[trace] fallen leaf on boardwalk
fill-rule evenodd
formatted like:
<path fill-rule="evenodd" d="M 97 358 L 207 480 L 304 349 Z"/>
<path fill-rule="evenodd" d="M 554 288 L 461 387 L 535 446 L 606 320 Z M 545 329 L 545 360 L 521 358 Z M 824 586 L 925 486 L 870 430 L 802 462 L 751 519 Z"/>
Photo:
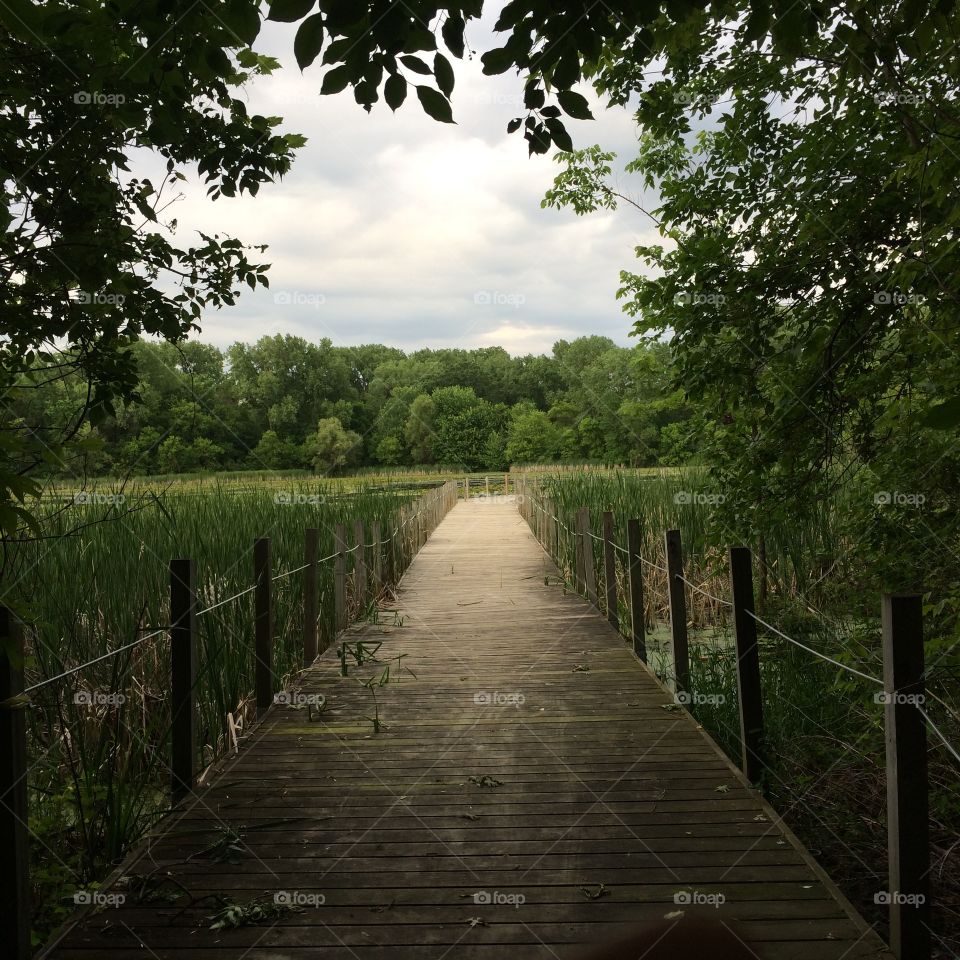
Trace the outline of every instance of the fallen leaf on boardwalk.
<path fill-rule="evenodd" d="M 483 775 L 481 776 L 473 776 L 469 777 L 469 781 L 481 787 L 490 788 L 496 787 L 502 785 L 503 781 L 497 779 L 487 775 Z"/>
<path fill-rule="evenodd" d="M 720 784 L 715 788 L 715 792 L 724 793 L 728 793 L 731 787 L 727 784 Z"/>
<path fill-rule="evenodd" d="M 681 910 L 671 911 L 664 915 L 664 919 L 678 919 L 684 916 L 685 912 Z"/>
<path fill-rule="evenodd" d="M 485 926 L 486 924 L 482 918 L 478 917 L 472 917 L 467 921 L 472 928 L 479 925 Z"/>
<path fill-rule="evenodd" d="M 605 887 L 605 884 L 600 883 L 598 887 L 593 888 L 586 886 L 581 886 L 580 889 L 589 900 L 596 900 L 602 897 L 610 895 L 610 890 Z"/>
<path fill-rule="evenodd" d="M 682 709 L 681 704 L 671 703 L 661 704 L 661 709 L 668 711 L 677 711 Z"/>
<path fill-rule="evenodd" d="M 480 819 L 480 816 L 473 813 L 466 813 L 461 815 L 461 818 L 472 821 L 476 821 Z"/>
<path fill-rule="evenodd" d="M 589 666 L 582 664 L 578 664 L 573 668 L 572 672 L 589 672 L 590 669 Z"/>

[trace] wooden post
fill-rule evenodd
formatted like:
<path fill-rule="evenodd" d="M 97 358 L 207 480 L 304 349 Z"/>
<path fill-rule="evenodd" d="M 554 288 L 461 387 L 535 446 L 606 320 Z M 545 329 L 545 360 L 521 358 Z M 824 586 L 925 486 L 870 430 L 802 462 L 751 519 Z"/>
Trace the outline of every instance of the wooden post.
<path fill-rule="evenodd" d="M 463 479 L 463 500 L 469 500 L 469 477 L 465 476 Z"/>
<path fill-rule="evenodd" d="M 587 598 L 594 606 L 598 606 L 598 598 L 596 586 L 592 537 L 591 533 L 589 509 L 585 507 L 579 510 L 582 539 L 582 546 L 584 587 Z"/>
<path fill-rule="evenodd" d="M 929 960 L 931 949 L 929 930 L 930 895 L 929 882 L 930 859 L 929 846 L 927 746 L 925 719 L 917 708 L 925 701 L 922 596 L 884 594 L 882 600 L 882 637 L 884 668 L 884 709 L 886 753 L 889 884 L 889 942 L 894 955 L 900 960 Z"/>
<path fill-rule="evenodd" d="M 273 624 L 271 562 L 271 538 L 259 538 L 254 542 L 255 622 L 255 687 L 257 715 L 262 716 L 273 703 Z"/>
<path fill-rule="evenodd" d="M 336 557 L 334 563 L 334 595 L 335 617 L 335 632 L 339 632 L 346 628 L 347 624 L 346 569 L 346 526 L 342 523 L 336 523 L 334 530 Z"/>
<path fill-rule="evenodd" d="M 366 606 L 367 584 L 366 550 L 365 543 L 365 526 L 362 520 L 356 520 L 354 526 L 354 536 L 357 546 L 354 563 L 355 588 L 360 611 L 364 611 Z"/>
<path fill-rule="evenodd" d="M 506 497 L 509 493 L 509 474 L 505 472 L 503 476 L 504 486 L 504 494 Z"/>
<path fill-rule="evenodd" d="M 381 543 L 381 525 L 380 521 L 374 521 L 371 525 L 371 539 L 374 545 L 373 549 L 372 568 L 372 583 L 375 596 L 379 596 L 384 588 L 383 557 L 383 546 Z"/>
<path fill-rule="evenodd" d="M 763 746 L 763 713 L 756 622 L 748 613 L 754 611 L 754 599 L 751 554 L 747 547 L 734 547 L 729 550 L 737 662 L 737 680 L 739 700 L 742 751 L 742 768 L 750 782 L 759 783 L 764 765 Z"/>
<path fill-rule="evenodd" d="M 22 626 L 9 608 L 0 606 L 0 863 L 4 864 L 0 872 L 0 937 L 11 960 L 27 960 L 31 955 L 31 893 L 28 869 L 28 832 L 27 765 L 25 704 L 16 700 L 23 695 L 23 647 Z"/>
<path fill-rule="evenodd" d="M 573 560 L 574 588 L 578 593 L 584 591 L 584 563 L 583 544 L 584 538 L 582 526 L 582 516 L 579 510 L 574 515 L 572 531 L 573 539 L 574 556 Z"/>
<path fill-rule="evenodd" d="M 307 528 L 305 534 L 305 548 L 304 559 L 305 565 L 303 583 L 303 665 L 307 666 L 313 663 L 318 654 L 318 572 L 319 528 Z"/>
<path fill-rule="evenodd" d="M 631 636 L 634 654 L 644 662 L 648 661 L 645 641 L 645 622 L 644 599 L 642 571 L 640 525 L 638 519 L 629 519 L 627 523 L 627 537 L 631 622 Z"/>
<path fill-rule="evenodd" d="M 614 629 L 619 631 L 619 620 L 617 600 L 615 550 L 614 549 L 614 528 L 613 513 L 608 510 L 603 512 L 604 580 L 607 618 Z"/>
<path fill-rule="evenodd" d="M 665 535 L 665 554 L 667 563 L 668 593 L 670 610 L 672 651 L 674 667 L 675 691 L 678 695 L 689 694 L 689 662 L 686 606 L 684 584 L 682 580 L 683 570 L 681 537 L 679 530 L 668 530 Z"/>
<path fill-rule="evenodd" d="M 173 801 L 177 802 L 193 790 L 196 782 L 195 763 L 197 745 L 196 728 L 196 680 L 197 656 L 195 563 L 190 559 L 173 559 L 170 563 L 171 719 L 171 789 Z"/>

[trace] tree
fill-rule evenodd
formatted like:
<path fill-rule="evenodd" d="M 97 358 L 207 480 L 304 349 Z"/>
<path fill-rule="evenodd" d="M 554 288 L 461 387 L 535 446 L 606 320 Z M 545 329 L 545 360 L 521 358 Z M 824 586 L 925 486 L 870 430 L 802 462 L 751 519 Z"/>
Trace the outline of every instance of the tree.
<path fill-rule="evenodd" d="M 320 472 L 329 472 L 350 463 L 358 454 L 362 442 L 360 436 L 354 432 L 345 430 L 338 418 L 325 418 L 318 421 L 317 430 L 310 442 L 314 468 Z"/>
<path fill-rule="evenodd" d="M 0 421 L 0 526 L 9 534 L 32 517 L 19 501 L 38 487 L 29 474 L 82 434 L 83 424 L 102 422 L 119 401 L 136 397 L 137 371 L 133 344 L 142 333 L 182 341 L 205 310 L 233 305 L 242 285 L 266 285 L 265 268 L 238 239 L 212 234 L 184 244 L 174 244 L 175 223 L 167 216 L 184 168 L 195 164 L 213 199 L 257 192 L 262 184 L 285 174 L 302 137 L 278 134 L 279 119 L 250 114 L 236 92 L 250 76 L 272 72 L 277 62 L 249 50 L 260 26 L 255 2 L 176 6 L 44 3 L 11 0 L 0 28 L 0 84 L 4 93 L 4 122 L 0 127 L 0 164 L 5 172 L 0 210 L 0 297 L 3 307 L 3 337 L 0 343 L 0 393 L 6 410 L 21 394 L 53 379 L 74 377 L 86 384 L 69 420 L 42 435 L 7 414 Z M 150 150 L 167 162 L 159 183 L 129 176 L 128 159 L 134 147 Z"/>
<path fill-rule="evenodd" d="M 522 406 L 514 411 L 510 424 L 505 451 L 506 461 L 513 465 L 522 464 L 552 462 L 560 457 L 562 439 L 560 432 L 543 412 Z"/>

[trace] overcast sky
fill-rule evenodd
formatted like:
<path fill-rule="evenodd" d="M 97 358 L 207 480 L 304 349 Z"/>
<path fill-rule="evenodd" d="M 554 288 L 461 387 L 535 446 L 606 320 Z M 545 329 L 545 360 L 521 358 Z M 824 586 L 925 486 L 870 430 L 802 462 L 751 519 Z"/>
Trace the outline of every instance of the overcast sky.
<path fill-rule="evenodd" d="M 522 135 L 506 135 L 507 121 L 521 114 L 521 80 L 514 74 L 484 78 L 478 54 L 499 44 L 485 23 L 468 28 L 467 39 L 476 52 L 472 60 L 453 61 L 458 76 L 452 104 L 457 125 L 436 123 L 424 114 L 413 92 L 395 115 L 381 101 L 368 116 L 347 91 L 336 96 L 319 97 L 320 66 L 301 74 L 291 54 L 295 26 L 267 23 L 254 49 L 278 57 L 284 68 L 247 88 L 250 111 L 285 117 L 284 130 L 309 137 L 284 181 L 264 187 L 256 198 L 205 200 L 205 188 L 192 181 L 170 214 L 178 218 L 180 243 L 191 243 L 191 228 L 231 233 L 247 243 L 267 243 L 271 290 L 245 291 L 236 307 L 204 315 L 200 339 L 222 346 L 268 333 L 292 333 L 315 341 L 326 336 L 339 345 L 380 342 L 404 348 L 502 345 L 512 353 L 548 352 L 554 340 L 599 332 L 627 345 L 630 322 L 615 299 L 619 270 L 636 266 L 632 249 L 656 236 L 632 207 L 578 218 L 571 212 L 540 208 L 540 201 L 560 167 L 551 156 L 528 158 Z M 594 105 L 595 122 L 567 121 L 577 148 L 596 143 L 617 153 L 619 168 L 636 153 L 636 132 L 629 111 L 604 108 L 584 89 Z M 637 193 L 640 187 L 621 175 L 624 192 Z"/>

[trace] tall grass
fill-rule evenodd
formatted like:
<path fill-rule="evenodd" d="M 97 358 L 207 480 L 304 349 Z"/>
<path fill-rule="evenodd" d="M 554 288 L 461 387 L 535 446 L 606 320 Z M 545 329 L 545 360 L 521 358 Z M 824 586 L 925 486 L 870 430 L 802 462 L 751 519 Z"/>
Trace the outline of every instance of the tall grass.
<path fill-rule="evenodd" d="M 34 686 L 168 625 L 169 559 L 191 557 L 197 568 L 198 606 L 202 611 L 245 591 L 253 582 L 253 540 L 263 535 L 272 538 L 276 674 L 283 679 L 301 668 L 302 574 L 280 575 L 303 564 L 305 528 L 319 528 L 321 558 L 334 554 L 334 524 L 362 520 L 371 543 L 370 524 L 379 521 L 383 541 L 399 526 L 399 510 L 422 491 L 399 484 L 382 487 L 358 485 L 346 493 L 341 484 L 285 476 L 262 484 L 210 483 L 192 494 L 112 493 L 102 485 L 78 499 L 45 503 L 44 539 L 21 544 L 7 553 L 3 602 L 16 608 L 26 624 L 26 686 Z M 165 631 L 129 649 L 29 693 L 29 784 L 32 842 L 32 872 L 39 909 L 38 934 L 72 909 L 72 892 L 97 881 L 168 806 L 169 646 Z M 252 594 L 247 593 L 198 617 L 199 769 L 231 746 L 231 731 L 250 722 L 254 667 Z M 333 637 L 333 563 L 319 564 L 321 650 Z M 398 538 L 375 549 L 394 550 Z"/>

